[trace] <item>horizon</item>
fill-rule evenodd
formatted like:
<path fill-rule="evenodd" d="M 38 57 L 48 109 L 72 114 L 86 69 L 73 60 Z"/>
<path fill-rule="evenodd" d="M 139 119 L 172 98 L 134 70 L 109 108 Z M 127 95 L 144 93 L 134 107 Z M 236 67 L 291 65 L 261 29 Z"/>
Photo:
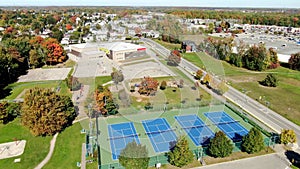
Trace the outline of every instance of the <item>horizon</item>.
<path fill-rule="evenodd" d="M 129 0 L 100 0 L 96 1 L 90 0 L 85 0 L 84 2 L 80 2 L 72 0 L 54 0 L 50 1 L 44 0 L 11 0 L 13 1 L 0 2 L 0 7 L 18 7 L 22 6 L 27 7 L 33 6 L 31 7 L 62 6 L 87 6 L 85 7 L 92 6 L 97 6 L 102 7 L 100 6 L 111 7 L 146 7 L 192 7 L 215 8 L 278 8 L 285 9 L 283 8 L 300 9 L 300 4 L 298 0 L 290 0 L 286 2 L 279 0 L 254 0 L 250 1 L 242 0 L 221 0 L 223 1 L 215 0 L 209 0 L 211 1 L 203 0 L 188 0 L 183 2 L 176 0 L 163 0 L 165 1 L 154 0 L 150 1 L 146 0 L 140 0 L 137 2 L 133 2 Z"/>

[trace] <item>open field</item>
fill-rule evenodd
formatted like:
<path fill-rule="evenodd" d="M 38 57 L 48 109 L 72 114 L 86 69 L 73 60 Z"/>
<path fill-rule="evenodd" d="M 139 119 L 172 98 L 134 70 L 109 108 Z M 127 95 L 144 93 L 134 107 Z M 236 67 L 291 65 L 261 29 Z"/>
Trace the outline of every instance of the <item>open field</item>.
<path fill-rule="evenodd" d="M 66 81 L 40 81 L 36 82 L 24 82 L 9 84 L 11 85 L 7 86 L 8 89 L 12 89 L 11 94 L 12 95 L 7 96 L 5 99 L 9 100 L 16 99 L 24 90 L 36 87 L 43 88 L 51 88 L 55 90 L 58 87 L 60 87 L 60 92 L 61 94 L 70 96 L 71 94 L 65 82 Z M 23 98 L 23 97 L 24 96 L 20 97 Z"/>
<path fill-rule="evenodd" d="M 176 47 L 176 49 L 180 49 L 181 48 L 181 44 L 176 44 L 165 42 L 160 40 L 154 39 L 154 41 L 160 44 L 170 50 L 174 50 Z"/>
<path fill-rule="evenodd" d="M 53 169 L 53 168 L 57 169 L 61 168 L 62 169 L 69 169 L 76 168 L 76 163 L 81 161 L 81 146 L 85 141 L 85 134 L 81 134 L 80 131 L 82 128 L 80 124 L 81 123 L 76 123 L 71 126 L 67 128 L 61 133 L 58 136 L 56 141 L 56 145 L 54 151 L 54 152 L 50 160 L 43 168 L 44 169 Z"/>
<path fill-rule="evenodd" d="M 31 169 L 38 165 L 46 156 L 48 153 L 50 144 L 50 140 L 53 138 L 49 136 L 45 137 L 35 137 L 31 134 L 27 128 L 23 127 L 20 123 L 20 119 L 18 118 L 13 121 L 5 125 L 0 124 L 0 131 L 1 135 L 0 139 L 0 143 L 9 142 L 13 141 L 15 137 L 16 138 L 20 140 L 26 140 L 26 146 L 24 152 L 21 156 L 5 159 L 0 160 L 0 168 L 11 169 Z M 21 158 L 21 162 L 17 163 L 13 163 L 15 158 Z"/>
<path fill-rule="evenodd" d="M 220 61 L 208 56 L 204 53 L 200 52 L 201 53 L 185 55 L 184 54 L 184 58 L 193 63 L 199 67 L 203 67 L 204 66 L 207 71 L 213 73 L 221 78 L 225 78 L 228 83 L 237 89 L 241 91 L 246 91 L 249 96 L 259 101 L 264 104 L 266 104 L 266 102 L 270 102 L 270 108 L 297 124 L 300 125 L 300 103 L 300 71 L 291 70 L 287 68 L 281 67 L 260 72 L 252 71 L 242 68 L 235 67 L 224 61 Z M 261 86 L 258 82 L 264 79 L 268 73 L 274 73 L 278 77 L 279 81 L 278 87 L 274 88 L 267 87 Z M 259 100 L 260 96 L 263 99 Z"/>

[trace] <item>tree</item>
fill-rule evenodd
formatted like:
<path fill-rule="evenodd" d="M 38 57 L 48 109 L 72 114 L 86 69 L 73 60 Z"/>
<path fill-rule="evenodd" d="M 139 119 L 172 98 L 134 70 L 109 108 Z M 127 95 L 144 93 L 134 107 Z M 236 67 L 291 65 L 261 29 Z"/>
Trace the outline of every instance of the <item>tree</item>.
<path fill-rule="evenodd" d="M 227 138 L 225 134 L 221 131 L 217 132 L 216 131 L 215 137 L 210 140 L 210 143 L 208 149 L 210 154 L 214 157 L 224 157 L 228 156 L 232 153 L 233 147 L 229 138 Z"/>
<path fill-rule="evenodd" d="M 67 96 L 62 96 L 57 94 L 50 89 L 33 88 L 28 90 L 25 94 L 24 101 L 21 109 L 22 111 L 21 119 L 22 123 L 25 127 L 29 128 L 33 135 L 38 136 L 52 135 L 63 130 L 63 129 L 72 124 L 72 122 L 75 118 L 76 114 L 72 100 Z"/>
<path fill-rule="evenodd" d="M 111 75 L 112 79 L 116 85 L 120 82 L 122 82 L 124 80 L 124 76 L 121 71 L 118 71 L 116 70 L 112 72 Z"/>
<path fill-rule="evenodd" d="M 161 90 L 165 90 L 167 86 L 167 82 L 166 81 L 162 81 L 160 87 Z"/>
<path fill-rule="evenodd" d="M 68 76 L 65 80 L 68 87 L 71 91 L 75 91 L 80 89 L 81 88 L 81 84 L 78 79 L 77 77 L 73 77 L 72 75 L 68 75 Z"/>
<path fill-rule="evenodd" d="M 297 137 L 294 131 L 295 130 L 288 129 L 284 129 L 281 131 L 280 138 L 280 142 L 284 144 L 292 143 L 296 143 L 297 139 Z"/>
<path fill-rule="evenodd" d="M 67 60 L 67 56 L 66 53 L 63 48 L 58 42 L 56 39 L 52 38 L 49 38 L 45 40 L 42 45 L 47 49 L 47 60 L 46 58 L 47 63 L 50 63 L 50 65 L 54 64 L 61 63 Z"/>
<path fill-rule="evenodd" d="M 270 64 L 269 68 L 274 69 L 278 67 L 279 65 L 280 67 L 279 59 L 278 61 L 278 56 L 276 50 L 273 48 L 269 48 L 270 60 Z"/>
<path fill-rule="evenodd" d="M 139 87 L 138 93 L 139 92 L 141 94 L 149 95 L 151 94 L 155 94 L 155 93 L 157 90 L 158 85 L 159 85 L 158 81 L 150 77 L 144 77 Z"/>
<path fill-rule="evenodd" d="M 171 65 L 178 66 L 176 65 L 180 64 L 181 60 L 181 55 L 179 51 L 177 50 L 173 50 L 169 56 L 168 59 L 168 64 Z"/>
<path fill-rule="evenodd" d="M 44 63 L 45 62 L 45 58 L 44 57 L 39 50 L 42 50 L 39 48 L 40 49 L 35 48 L 33 49 L 31 49 L 29 53 L 29 62 L 32 67 L 35 68 L 41 67 Z"/>
<path fill-rule="evenodd" d="M 254 127 L 250 129 L 249 133 L 245 136 L 243 137 L 242 144 L 242 150 L 250 154 L 254 153 L 259 152 L 264 148 L 264 141 L 263 136 L 259 130 L 256 128 Z"/>
<path fill-rule="evenodd" d="M 133 142 L 128 143 L 124 149 L 120 151 L 119 161 L 122 166 L 126 168 L 124 169 L 147 169 L 150 158 L 148 156 L 148 152 L 146 148 L 146 146 L 144 146 L 133 141 Z"/>
<path fill-rule="evenodd" d="M 201 79 L 203 75 L 203 71 L 199 69 L 196 73 L 195 77 L 198 81 L 199 80 Z"/>
<path fill-rule="evenodd" d="M 242 58 L 243 62 L 243 65 L 248 69 L 253 70 L 260 71 L 264 70 L 269 67 L 270 63 L 270 57 L 268 52 L 263 44 L 259 44 L 261 45 L 254 45 L 249 48 L 245 53 Z"/>
<path fill-rule="evenodd" d="M 222 95 L 228 91 L 229 89 L 225 82 L 226 81 L 221 81 L 221 82 L 217 84 L 216 89 L 218 93 Z"/>
<path fill-rule="evenodd" d="M 278 80 L 276 76 L 274 74 L 270 73 L 269 73 L 264 80 L 259 82 L 260 84 L 268 87 L 276 87 L 278 84 Z"/>
<path fill-rule="evenodd" d="M 95 92 L 95 102 L 96 102 L 95 106 L 95 110 L 103 115 L 113 115 L 118 113 L 118 108 L 117 104 L 114 103 L 113 97 L 111 91 L 106 87 L 104 87 L 100 85 Z"/>
<path fill-rule="evenodd" d="M 300 70 L 300 52 L 297 52 L 299 53 L 292 54 L 288 62 L 291 69 L 298 70 Z"/>
<path fill-rule="evenodd" d="M 206 74 L 202 80 L 201 82 L 204 84 L 209 85 L 211 81 L 211 77 L 207 72 Z"/>
<path fill-rule="evenodd" d="M 188 142 L 186 138 L 182 136 L 180 137 L 179 137 L 177 142 L 175 145 L 175 146 L 168 154 L 170 164 L 177 166 L 177 167 L 181 167 L 186 165 L 193 161 L 193 154 L 191 150 L 189 148 Z"/>

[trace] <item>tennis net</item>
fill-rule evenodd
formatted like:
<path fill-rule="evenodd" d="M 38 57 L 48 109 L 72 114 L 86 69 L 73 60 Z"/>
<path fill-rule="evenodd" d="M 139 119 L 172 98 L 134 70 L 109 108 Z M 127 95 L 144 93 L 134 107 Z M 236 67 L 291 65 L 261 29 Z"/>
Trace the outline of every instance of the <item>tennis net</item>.
<path fill-rule="evenodd" d="M 230 124 L 233 123 L 239 123 L 239 121 L 237 120 L 235 121 L 224 122 L 214 123 L 214 125 Z"/>
<path fill-rule="evenodd" d="M 106 140 L 112 140 L 124 138 L 131 137 L 135 137 L 140 135 L 137 133 L 136 134 L 128 135 L 118 136 L 114 137 L 110 137 Z"/>
<path fill-rule="evenodd" d="M 166 132 L 175 131 L 176 129 L 169 128 L 171 129 L 163 130 L 155 131 L 151 132 L 147 132 L 144 134 L 148 135 L 153 134 L 157 134 Z"/>
<path fill-rule="evenodd" d="M 182 129 L 186 129 L 199 128 L 206 126 L 209 126 L 206 124 L 199 124 L 201 125 L 196 125 L 192 126 L 182 127 Z"/>

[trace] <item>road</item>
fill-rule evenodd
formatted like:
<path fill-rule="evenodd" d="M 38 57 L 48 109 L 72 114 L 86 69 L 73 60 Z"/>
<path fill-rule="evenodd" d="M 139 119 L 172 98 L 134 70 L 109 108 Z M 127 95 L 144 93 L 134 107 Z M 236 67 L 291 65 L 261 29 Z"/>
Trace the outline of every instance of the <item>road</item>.
<path fill-rule="evenodd" d="M 300 138 L 300 127 L 297 125 L 291 122 L 277 113 L 273 111 L 267 107 L 261 104 L 255 100 L 249 97 L 245 94 L 235 89 L 228 85 L 229 89 L 229 90 L 222 96 L 231 101 L 265 124 L 275 132 L 280 133 L 282 129 L 290 129 L 294 130 L 297 136 L 297 138 Z M 143 38 L 142 41 L 146 42 L 148 45 L 152 47 L 152 49 L 161 54 L 165 58 L 170 54 L 170 50 L 169 50 L 157 43 L 149 39 Z M 179 66 L 182 67 L 179 69 L 185 72 L 183 73 L 188 74 L 192 71 L 193 72 L 195 72 L 200 69 L 196 66 L 189 62 L 184 59 L 183 58 Z M 209 93 L 213 94 L 213 96 L 220 98 L 219 96 L 218 96 L 210 90 L 209 89 Z M 300 146 L 300 139 L 298 139 L 298 143 Z M 206 87 L 202 88 L 207 90 L 205 91 L 208 91 Z M 191 75 L 188 77 L 193 78 Z"/>

